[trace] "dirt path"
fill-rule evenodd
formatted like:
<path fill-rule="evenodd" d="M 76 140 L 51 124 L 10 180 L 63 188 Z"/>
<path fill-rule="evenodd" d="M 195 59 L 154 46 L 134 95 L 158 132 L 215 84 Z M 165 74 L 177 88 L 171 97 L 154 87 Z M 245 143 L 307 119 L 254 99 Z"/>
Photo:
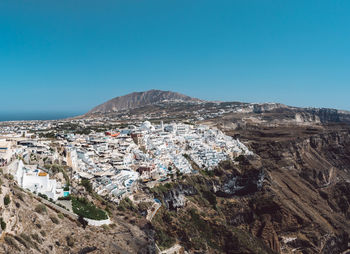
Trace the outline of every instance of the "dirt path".
<path fill-rule="evenodd" d="M 150 221 L 152 221 L 153 218 L 156 214 L 161 206 L 159 203 L 154 203 L 151 208 L 150 210 L 151 211 L 147 213 L 146 219 Z"/>

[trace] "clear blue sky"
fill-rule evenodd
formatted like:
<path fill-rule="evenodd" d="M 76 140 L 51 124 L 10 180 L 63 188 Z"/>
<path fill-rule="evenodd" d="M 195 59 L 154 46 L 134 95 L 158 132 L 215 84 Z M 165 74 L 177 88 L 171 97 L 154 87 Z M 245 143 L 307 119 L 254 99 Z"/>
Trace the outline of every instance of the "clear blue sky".
<path fill-rule="evenodd" d="M 211 0 L 192 1 L 188 0 L 67 0 L 53 1 L 43 0 L 31 1 L 1 0 L 0 5 L 0 112 L 35 111 L 85 112 L 94 106 L 114 97 L 132 92 L 153 89 L 172 90 L 203 99 L 254 102 L 280 102 L 291 105 L 341 108 L 350 110 L 350 1 L 294 0 L 277 1 L 255 0 Z"/>

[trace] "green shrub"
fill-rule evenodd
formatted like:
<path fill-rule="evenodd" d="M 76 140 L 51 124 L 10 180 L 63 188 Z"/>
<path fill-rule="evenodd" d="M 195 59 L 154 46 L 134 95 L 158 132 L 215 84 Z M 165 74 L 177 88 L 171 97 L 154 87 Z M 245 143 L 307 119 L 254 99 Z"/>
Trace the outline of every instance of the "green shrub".
<path fill-rule="evenodd" d="M 80 183 L 80 185 L 84 186 L 85 190 L 90 193 L 92 193 L 92 185 L 88 179 L 82 179 Z"/>
<path fill-rule="evenodd" d="M 205 169 L 200 171 L 203 175 L 211 177 L 213 177 L 215 174 L 214 170 L 211 170 Z"/>
<path fill-rule="evenodd" d="M 34 247 L 37 248 L 37 246 L 35 242 L 33 242 L 30 236 L 24 233 L 21 233 L 20 235 L 21 239 L 23 239 L 25 241 L 26 245 L 30 247 Z"/>
<path fill-rule="evenodd" d="M 57 204 L 56 205 L 68 211 L 68 209 L 63 205 L 59 203 Z"/>
<path fill-rule="evenodd" d="M 4 231 L 6 228 L 6 222 L 2 220 L 4 219 L 2 218 L 0 218 L 1 229 Z"/>
<path fill-rule="evenodd" d="M 128 210 L 133 211 L 137 211 L 137 209 L 135 205 L 133 203 L 129 198 L 126 198 L 120 201 L 118 206 L 118 210 L 123 211 Z"/>
<path fill-rule="evenodd" d="M 80 184 L 83 186 L 84 186 L 85 190 L 89 192 L 90 193 L 92 193 L 93 189 L 92 190 L 92 185 L 88 179 L 82 179 Z"/>
<path fill-rule="evenodd" d="M 58 218 L 63 219 L 64 219 L 64 215 L 61 213 L 59 213 L 57 214 Z"/>
<path fill-rule="evenodd" d="M 22 193 L 18 191 L 17 190 L 16 195 L 18 198 L 19 199 L 22 201 L 24 201 L 23 193 Z"/>
<path fill-rule="evenodd" d="M 4 205 L 6 205 L 6 207 L 9 203 L 10 205 L 11 200 L 9 194 L 7 194 L 6 196 L 5 194 L 4 201 Z"/>
<path fill-rule="evenodd" d="M 42 214 L 47 213 L 47 209 L 45 205 L 42 204 L 38 204 L 35 208 L 35 212 L 40 213 L 38 214 Z"/>
<path fill-rule="evenodd" d="M 57 217 L 54 216 L 50 216 L 51 221 L 56 224 L 59 224 L 59 219 L 58 221 Z"/>
<path fill-rule="evenodd" d="M 48 196 L 46 194 L 38 193 L 38 196 L 47 200 L 48 200 Z"/>
<path fill-rule="evenodd" d="M 31 233 L 31 238 L 37 242 L 40 243 L 42 243 L 42 240 L 37 233 L 33 233 L 32 235 Z"/>
<path fill-rule="evenodd" d="M 9 174 L 6 174 L 4 175 L 6 179 L 11 180 L 15 179 L 14 178 L 13 175 Z"/>

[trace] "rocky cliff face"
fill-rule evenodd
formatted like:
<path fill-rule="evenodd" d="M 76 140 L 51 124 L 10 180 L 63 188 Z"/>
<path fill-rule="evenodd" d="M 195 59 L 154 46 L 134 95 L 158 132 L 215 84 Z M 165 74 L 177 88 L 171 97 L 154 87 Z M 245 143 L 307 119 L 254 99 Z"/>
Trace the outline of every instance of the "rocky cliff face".
<path fill-rule="evenodd" d="M 185 185 L 180 184 L 175 187 L 164 193 L 163 194 L 162 198 L 166 206 L 169 210 L 174 210 L 176 211 L 180 208 L 184 207 L 186 203 L 186 199 L 185 196 L 191 196 L 197 194 L 197 191 L 193 186 Z"/>
<path fill-rule="evenodd" d="M 240 110 L 221 116 L 215 123 L 211 121 L 203 121 L 206 123 L 214 123 L 215 125 L 220 124 L 222 129 L 228 131 L 236 130 L 240 132 L 240 131 L 255 127 L 257 129 L 268 127 L 279 127 L 283 126 L 288 128 L 288 126 L 307 126 L 311 128 L 321 127 L 322 125 L 337 124 L 350 124 L 350 114 L 349 112 L 325 108 L 303 108 L 291 107 L 280 104 L 252 104 L 250 105 L 241 105 L 246 109 L 242 111 Z"/>
<path fill-rule="evenodd" d="M 261 193 L 267 202 L 273 201 L 273 207 L 265 207 L 263 203 L 261 209 L 259 202 L 252 202 L 251 206 L 259 218 L 251 229 L 255 235 L 262 237 L 267 244 L 276 251 L 286 253 L 296 248 L 305 253 L 338 253 L 347 250 L 349 241 L 349 231 L 350 225 L 347 219 L 349 214 L 350 146 L 350 132 L 348 126 L 325 126 L 316 133 L 310 134 L 307 129 L 299 130 L 299 135 L 288 134 L 282 138 L 276 134 L 283 130 L 275 130 L 276 139 L 272 140 L 258 138 L 251 142 L 251 147 L 256 154 L 260 156 L 262 165 L 266 167 L 267 180 Z M 267 230 L 264 225 L 269 225 L 269 234 L 262 234 Z M 254 134 L 251 134 L 250 140 L 254 139 Z M 278 239 L 274 236 L 276 232 Z"/>
<path fill-rule="evenodd" d="M 261 191 L 265 177 L 265 173 L 263 169 L 254 169 L 256 170 L 251 170 L 242 174 L 237 173 L 233 173 L 229 174 L 223 178 L 222 183 L 216 185 L 214 189 L 215 194 L 218 196 L 224 197 L 243 196 L 256 193 L 256 192 Z"/>
<path fill-rule="evenodd" d="M 246 197 L 260 192 L 264 176 L 262 171 L 258 170 L 254 170 L 254 166 L 248 162 L 245 168 L 250 172 L 241 171 L 231 162 L 225 162 L 216 170 L 214 174 L 209 176 L 204 173 L 200 175 L 183 177 L 182 179 L 178 179 L 177 183 L 152 190 L 157 198 L 161 200 L 164 205 L 160 210 L 152 222 L 155 232 L 156 240 L 159 246 L 164 247 L 170 247 L 176 238 L 180 243 L 190 253 L 274 253 L 272 249 L 260 239 L 252 234 L 248 231 L 242 230 L 241 226 L 248 221 L 253 219 L 254 214 L 250 211 L 243 211 L 243 204 L 248 207 Z M 266 229 L 263 234 L 270 236 L 271 232 L 267 230 L 272 226 L 265 224 Z M 273 245 L 279 246 L 278 238 L 271 240 Z M 241 200 L 242 207 L 236 211 L 233 206 L 240 204 Z M 246 179 L 251 177 L 251 181 Z M 232 211 L 235 211 L 233 216 Z"/>
<path fill-rule="evenodd" d="M 180 181 L 180 185 L 169 187 L 168 191 L 158 197 L 166 203 L 165 208 L 156 219 L 155 228 L 160 231 L 160 225 L 165 225 L 164 232 L 176 237 L 190 252 L 201 251 L 212 253 L 270 253 L 342 253 L 348 251 L 350 228 L 350 127 L 346 125 L 324 125 L 320 128 L 302 127 L 298 126 L 263 128 L 259 130 L 247 128 L 236 132 L 257 155 L 252 157 L 241 157 L 236 163 L 225 162 L 210 175 L 204 174 L 186 177 Z M 260 246 L 258 251 L 250 243 L 240 240 L 251 238 L 255 246 Z M 235 241 L 235 247 L 228 250 L 227 241 Z M 210 242 L 211 237 L 216 240 L 217 245 Z M 196 241 L 203 242 L 201 246 L 196 246 Z M 228 240 L 226 235 L 231 235 L 232 239 Z M 203 229 L 209 234 L 201 234 Z"/>

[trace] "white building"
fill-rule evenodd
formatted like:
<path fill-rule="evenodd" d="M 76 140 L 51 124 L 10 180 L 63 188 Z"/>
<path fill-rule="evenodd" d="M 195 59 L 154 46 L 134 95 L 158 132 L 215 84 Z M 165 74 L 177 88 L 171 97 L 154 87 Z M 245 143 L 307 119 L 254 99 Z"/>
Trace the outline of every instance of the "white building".
<path fill-rule="evenodd" d="M 17 182 L 23 189 L 27 189 L 34 193 L 40 193 L 46 195 L 50 199 L 56 200 L 63 195 L 63 188 L 58 189 L 56 180 L 49 178 L 49 174 L 40 170 L 35 167 L 31 166 L 27 166 L 23 164 L 22 160 L 14 161 L 15 165 L 10 172 L 14 177 Z"/>

